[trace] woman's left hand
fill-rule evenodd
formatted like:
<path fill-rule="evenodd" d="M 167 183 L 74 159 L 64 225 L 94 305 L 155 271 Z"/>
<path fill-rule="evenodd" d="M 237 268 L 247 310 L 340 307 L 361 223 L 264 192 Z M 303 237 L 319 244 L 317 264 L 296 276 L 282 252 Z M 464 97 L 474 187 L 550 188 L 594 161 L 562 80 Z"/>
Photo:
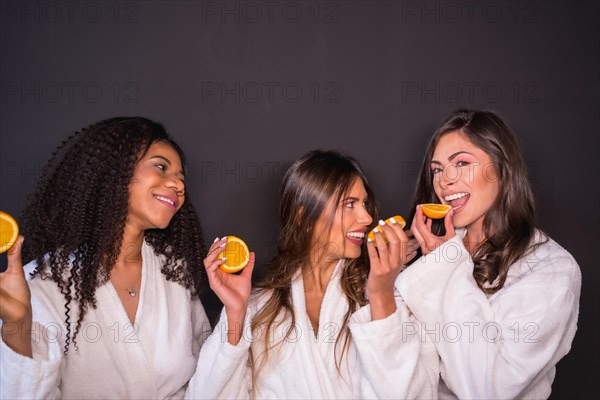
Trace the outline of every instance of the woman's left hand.
<path fill-rule="evenodd" d="M 375 241 L 377 248 L 373 242 L 367 241 L 367 248 L 370 260 L 370 270 L 366 287 L 366 294 L 371 306 L 372 320 L 385 318 L 396 310 L 396 306 L 394 296 L 394 284 L 397 277 L 409 259 L 409 255 L 414 255 L 416 250 L 409 240 L 406 234 L 397 223 L 392 223 L 390 226 L 380 221 L 378 228 L 384 232 L 388 241 L 387 245 L 380 232 L 375 233 Z"/>

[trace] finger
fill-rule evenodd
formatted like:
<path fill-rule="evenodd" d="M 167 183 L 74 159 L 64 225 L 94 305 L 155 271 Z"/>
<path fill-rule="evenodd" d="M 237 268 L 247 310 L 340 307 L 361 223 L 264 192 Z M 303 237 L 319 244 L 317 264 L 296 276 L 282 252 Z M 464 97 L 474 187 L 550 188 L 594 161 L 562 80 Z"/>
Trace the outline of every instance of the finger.
<path fill-rule="evenodd" d="M 392 217 L 391 219 L 390 217 L 391 226 L 394 231 L 399 239 L 402 241 L 407 241 L 408 239 L 408 235 L 406 231 L 404 231 L 402 227 L 398 224 L 396 220 Z"/>
<path fill-rule="evenodd" d="M 24 275 L 22 260 L 22 247 L 24 240 L 23 236 L 20 235 L 14 245 L 10 248 L 8 252 L 7 257 L 8 264 L 6 272 L 19 274 Z"/>
<path fill-rule="evenodd" d="M 450 238 L 455 236 L 455 231 L 453 223 L 453 217 L 454 211 L 452 208 L 447 214 L 445 217 L 444 222 L 446 233 L 446 237 Z"/>
<path fill-rule="evenodd" d="M 371 269 L 376 268 L 374 269 L 378 269 L 379 267 L 380 262 L 378 253 L 373 241 L 370 240 L 372 239 L 368 239 L 367 242 L 367 251 L 369 256 Z"/>
<path fill-rule="evenodd" d="M 421 232 L 419 228 L 419 224 L 418 219 L 419 218 L 418 214 L 421 213 L 419 207 L 417 207 L 417 210 L 413 219 L 413 222 L 410 229 L 415 239 L 419 245 L 419 246 L 423 246 L 425 242 L 425 241 Z"/>
<path fill-rule="evenodd" d="M 254 252 L 250 252 L 250 256 L 249 261 L 247 265 L 244 269 L 242 273 L 240 275 L 245 277 L 250 280 L 254 269 L 255 263 L 255 254 Z"/>
<path fill-rule="evenodd" d="M 416 252 L 420 245 L 417 241 L 416 239 L 411 239 L 406 243 L 407 252 Z"/>
<path fill-rule="evenodd" d="M 228 257 L 223 257 L 225 258 L 221 258 L 214 260 L 213 261 L 213 262 L 209 264 L 205 264 L 205 268 L 207 272 L 208 273 L 212 273 L 218 270 L 219 267 L 226 262 L 227 258 Z"/>
<path fill-rule="evenodd" d="M 433 221 L 430 217 L 428 220 L 427 218 L 426 225 L 430 232 L 432 228 L 432 221 Z"/>
<path fill-rule="evenodd" d="M 384 228 L 385 222 L 380 219 L 379 225 L 376 229 L 374 234 L 375 242 L 377 245 L 377 250 L 379 255 L 380 265 L 387 263 L 389 259 L 389 253 L 388 248 L 382 233 L 382 229 Z"/>
<path fill-rule="evenodd" d="M 399 267 L 406 262 L 405 258 L 406 254 L 406 244 L 408 240 L 404 232 L 397 223 L 391 222 L 391 226 L 387 225 L 383 227 L 389 242 L 388 248 L 389 250 L 389 265 L 391 268 L 395 268 Z"/>
<path fill-rule="evenodd" d="M 205 266 L 212 264 L 217 257 L 223 250 L 225 247 L 227 243 L 227 237 L 225 237 L 213 243 L 210 248 L 206 258 L 204 259 Z"/>

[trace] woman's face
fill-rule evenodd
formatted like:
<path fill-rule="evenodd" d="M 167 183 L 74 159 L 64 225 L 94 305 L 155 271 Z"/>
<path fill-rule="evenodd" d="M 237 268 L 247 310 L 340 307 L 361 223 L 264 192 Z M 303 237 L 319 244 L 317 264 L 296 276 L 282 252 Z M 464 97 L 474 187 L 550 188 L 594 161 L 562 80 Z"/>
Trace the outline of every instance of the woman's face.
<path fill-rule="evenodd" d="M 167 227 L 175 214 L 182 206 L 184 202 L 184 177 L 180 158 L 177 152 L 168 144 L 164 142 L 156 142 L 151 145 L 147 153 L 138 163 L 129 187 L 130 194 L 127 221 L 128 225 L 138 230 L 143 230 L 156 228 L 163 229 Z"/>
<path fill-rule="evenodd" d="M 462 227 L 482 229 L 485 215 L 491 208 L 499 192 L 500 184 L 496 168 L 488 154 L 471 142 L 466 135 L 458 131 L 454 131 L 443 135 L 439 140 L 435 149 L 430 166 L 433 178 L 433 185 L 435 192 L 444 204 L 452 205 L 454 212 L 453 221 L 454 227 Z"/>
<path fill-rule="evenodd" d="M 329 203 L 317 221 L 313 230 L 311 255 L 313 261 L 319 262 L 334 263 L 343 258 L 353 259 L 359 257 L 361 253 L 361 247 L 365 239 L 367 228 L 372 222 L 372 218 L 366 208 L 367 194 L 361 179 L 356 178 L 348 193 L 335 205 L 334 199 L 330 199 Z M 330 231 L 328 225 L 332 212 L 334 216 Z"/>

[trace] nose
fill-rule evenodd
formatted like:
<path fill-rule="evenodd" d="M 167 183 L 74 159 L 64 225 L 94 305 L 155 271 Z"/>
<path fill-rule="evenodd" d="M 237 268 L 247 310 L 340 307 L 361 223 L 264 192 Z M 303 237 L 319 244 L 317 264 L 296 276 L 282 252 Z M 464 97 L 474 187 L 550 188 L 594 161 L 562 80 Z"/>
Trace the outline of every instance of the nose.
<path fill-rule="evenodd" d="M 166 186 L 175 192 L 175 193 L 179 198 L 179 196 L 183 196 L 185 192 L 185 185 L 184 181 L 180 178 L 174 175 L 170 175 L 172 176 L 169 176 L 166 182 Z"/>
<path fill-rule="evenodd" d="M 360 214 L 358 220 L 360 224 L 367 226 L 371 225 L 373 221 L 373 219 L 366 208 L 367 207 L 361 207 L 360 210 Z"/>
<path fill-rule="evenodd" d="M 451 163 L 445 165 L 441 174 L 440 181 L 440 185 L 443 187 L 447 187 L 451 185 L 460 179 L 460 175 L 461 171 L 457 166 Z"/>

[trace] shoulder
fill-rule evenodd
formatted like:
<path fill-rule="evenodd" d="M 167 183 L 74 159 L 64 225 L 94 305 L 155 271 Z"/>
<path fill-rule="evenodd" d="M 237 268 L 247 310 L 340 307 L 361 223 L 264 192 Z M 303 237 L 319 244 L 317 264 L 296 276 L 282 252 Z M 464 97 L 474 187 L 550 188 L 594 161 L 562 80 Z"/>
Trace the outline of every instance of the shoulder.
<path fill-rule="evenodd" d="M 581 274 L 579 266 L 572 255 L 555 241 L 543 232 L 537 230 L 535 237 L 527 253 L 509 269 L 508 276 L 519 277 L 529 274 L 534 274 L 544 278 L 543 280 L 549 284 L 555 285 L 566 284 L 573 287 L 581 285 Z"/>

